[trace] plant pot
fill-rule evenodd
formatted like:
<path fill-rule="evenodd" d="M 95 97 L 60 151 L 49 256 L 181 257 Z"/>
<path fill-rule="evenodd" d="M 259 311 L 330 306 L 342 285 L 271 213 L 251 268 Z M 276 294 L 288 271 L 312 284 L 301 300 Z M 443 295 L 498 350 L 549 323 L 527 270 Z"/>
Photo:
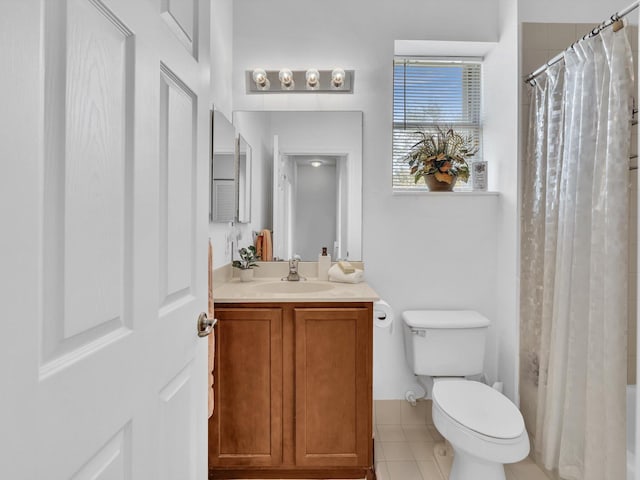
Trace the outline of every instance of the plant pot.
<path fill-rule="evenodd" d="M 254 273 L 253 269 L 249 268 L 250 269 L 240 269 L 239 273 L 239 277 L 241 282 L 248 282 L 253 280 Z"/>
<path fill-rule="evenodd" d="M 442 182 L 436 179 L 434 175 L 426 175 L 423 177 L 427 186 L 428 186 L 429 191 L 435 192 L 439 192 L 452 191 L 455 185 L 457 180 L 457 176 L 453 176 L 451 183 Z"/>

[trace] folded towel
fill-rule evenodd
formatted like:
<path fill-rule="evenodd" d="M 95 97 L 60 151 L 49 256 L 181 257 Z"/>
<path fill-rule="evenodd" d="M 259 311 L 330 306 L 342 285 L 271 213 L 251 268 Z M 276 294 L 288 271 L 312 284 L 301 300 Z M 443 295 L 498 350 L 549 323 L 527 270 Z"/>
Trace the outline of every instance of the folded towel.
<path fill-rule="evenodd" d="M 338 264 L 343 273 L 349 274 L 355 272 L 355 269 L 350 262 L 346 261 L 339 261 Z"/>
<path fill-rule="evenodd" d="M 328 273 L 329 281 L 337 282 L 342 283 L 361 283 L 364 279 L 364 274 L 363 270 L 359 269 L 353 269 L 356 270 L 352 273 L 344 273 L 338 264 L 334 264 L 329 270 Z"/>

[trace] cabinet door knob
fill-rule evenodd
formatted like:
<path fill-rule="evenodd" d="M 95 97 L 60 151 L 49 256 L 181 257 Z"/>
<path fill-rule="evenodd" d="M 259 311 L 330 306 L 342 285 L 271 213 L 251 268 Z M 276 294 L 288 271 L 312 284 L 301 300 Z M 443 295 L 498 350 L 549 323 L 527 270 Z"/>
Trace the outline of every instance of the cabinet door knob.
<path fill-rule="evenodd" d="M 212 331 L 218 320 L 215 318 L 210 320 L 206 312 L 202 312 L 198 317 L 197 324 L 197 332 L 199 337 L 205 337 L 209 335 Z"/>

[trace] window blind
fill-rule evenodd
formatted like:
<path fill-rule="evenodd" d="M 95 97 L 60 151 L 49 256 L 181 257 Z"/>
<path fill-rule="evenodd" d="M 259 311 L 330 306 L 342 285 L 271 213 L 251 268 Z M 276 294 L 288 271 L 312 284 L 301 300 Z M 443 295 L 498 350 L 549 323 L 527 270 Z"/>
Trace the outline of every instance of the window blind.
<path fill-rule="evenodd" d="M 414 144 L 419 140 L 416 131 L 433 129 L 436 125 L 450 127 L 465 136 L 471 136 L 477 146 L 481 148 L 481 65 L 478 59 L 464 61 L 452 59 L 441 60 L 395 57 L 394 62 L 393 135 L 393 187 L 401 189 L 425 189 L 425 184 L 420 180 L 416 186 L 407 164 L 403 159 Z M 455 190 L 470 190 L 470 185 L 458 181 Z"/>

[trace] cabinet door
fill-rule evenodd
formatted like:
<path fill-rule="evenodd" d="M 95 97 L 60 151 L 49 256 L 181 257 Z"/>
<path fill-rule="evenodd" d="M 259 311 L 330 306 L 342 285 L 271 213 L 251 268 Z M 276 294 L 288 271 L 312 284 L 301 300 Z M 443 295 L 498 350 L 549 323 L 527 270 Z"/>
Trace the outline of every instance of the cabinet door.
<path fill-rule="evenodd" d="M 280 308 L 216 308 L 217 327 L 214 379 L 215 403 L 214 415 L 209 422 L 209 467 L 274 466 L 282 463 L 282 313 Z"/>
<path fill-rule="evenodd" d="M 296 466 L 331 466 L 335 467 L 352 466 L 369 466 L 371 462 L 371 407 L 372 375 L 371 371 L 372 339 L 372 315 L 369 308 L 296 308 L 294 312 L 295 332 L 295 360 Z"/>

